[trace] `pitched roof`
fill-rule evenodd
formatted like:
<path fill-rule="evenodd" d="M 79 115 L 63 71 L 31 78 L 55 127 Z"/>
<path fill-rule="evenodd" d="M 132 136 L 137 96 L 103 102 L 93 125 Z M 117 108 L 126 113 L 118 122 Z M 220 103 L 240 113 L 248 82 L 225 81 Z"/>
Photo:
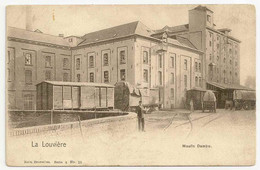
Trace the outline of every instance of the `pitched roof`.
<path fill-rule="evenodd" d="M 79 44 L 79 46 L 84 45 L 91 43 L 98 42 L 115 38 L 122 37 L 130 35 L 137 34 L 145 36 L 149 36 L 154 32 L 149 28 L 147 27 L 139 21 L 134 21 L 136 22 L 133 22 L 117 26 L 101 30 L 89 33 L 81 37 L 86 40 Z"/>
<path fill-rule="evenodd" d="M 26 40 L 33 41 L 41 42 L 51 44 L 63 46 L 65 46 L 69 47 L 69 43 L 62 37 L 56 36 L 51 35 L 37 32 L 25 30 L 25 29 L 16 28 L 12 27 L 8 27 L 7 32 L 7 36 L 10 37 Z"/>
<path fill-rule="evenodd" d="M 191 48 L 197 49 L 188 39 L 180 36 L 176 36 L 176 40 L 182 44 Z"/>
<path fill-rule="evenodd" d="M 222 89 L 226 89 L 237 90 L 248 90 L 253 91 L 255 90 L 248 87 L 237 84 L 227 84 L 221 83 L 211 82 L 207 82 L 207 83 Z"/>

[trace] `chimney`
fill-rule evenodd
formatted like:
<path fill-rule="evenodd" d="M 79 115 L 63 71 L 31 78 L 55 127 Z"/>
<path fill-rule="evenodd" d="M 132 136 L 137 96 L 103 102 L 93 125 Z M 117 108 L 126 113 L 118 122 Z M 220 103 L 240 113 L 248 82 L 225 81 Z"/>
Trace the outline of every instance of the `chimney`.
<path fill-rule="evenodd" d="M 27 5 L 26 8 L 26 30 L 31 31 L 33 31 L 33 24 L 32 21 L 33 23 L 32 18 L 32 7 L 29 5 Z"/>
<path fill-rule="evenodd" d="M 64 37 L 64 34 L 59 34 L 59 37 Z"/>

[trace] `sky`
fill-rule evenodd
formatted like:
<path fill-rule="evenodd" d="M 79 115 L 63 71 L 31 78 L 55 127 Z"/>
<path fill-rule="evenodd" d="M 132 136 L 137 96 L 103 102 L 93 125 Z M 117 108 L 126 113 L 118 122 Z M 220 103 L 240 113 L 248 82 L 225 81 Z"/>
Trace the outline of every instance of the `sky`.
<path fill-rule="evenodd" d="M 70 5 L 70 6 L 32 6 L 33 28 L 41 30 L 44 33 L 55 35 L 64 34 L 64 36 L 76 35 L 81 36 L 87 33 L 135 21 L 140 21 L 151 29 L 160 29 L 166 25 L 171 26 L 175 26 L 188 23 L 188 10 L 195 8 L 198 5 L 127 5 L 109 5 L 105 6 L 99 5 L 77 6 Z M 240 79 L 241 84 L 245 84 L 247 77 L 251 76 L 255 79 L 256 65 L 256 44 L 255 7 L 248 5 L 205 5 L 214 12 L 214 23 L 216 24 L 216 28 L 229 28 L 232 30 L 231 35 L 236 38 L 242 41 L 240 45 Z M 7 26 L 22 28 L 25 28 L 25 6 L 9 6 L 7 9 Z"/>

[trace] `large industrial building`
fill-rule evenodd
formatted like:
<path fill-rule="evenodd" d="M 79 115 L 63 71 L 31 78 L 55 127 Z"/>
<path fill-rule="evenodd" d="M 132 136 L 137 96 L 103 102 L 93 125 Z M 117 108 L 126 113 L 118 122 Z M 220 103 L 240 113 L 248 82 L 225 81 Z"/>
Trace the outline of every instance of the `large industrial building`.
<path fill-rule="evenodd" d="M 150 91 L 155 89 L 159 91 L 159 98 L 163 108 L 180 108 L 184 107 L 184 103 L 186 91 L 195 88 L 217 88 L 225 84 L 229 86 L 239 86 L 239 45 L 240 41 L 234 38 L 229 35 L 230 29 L 215 29 L 213 12 L 205 7 L 199 6 L 189 11 L 189 24 L 173 27 L 166 26 L 159 30 L 152 30 L 139 21 L 134 22 L 86 34 L 80 37 L 75 36 L 65 37 L 62 35 L 56 36 L 44 34 L 39 30 L 22 29 L 9 27 L 7 29 L 7 82 L 8 92 L 8 105 L 10 109 L 32 110 L 36 109 L 36 84 L 46 80 L 65 81 L 88 82 L 106 83 L 114 85 L 117 81 L 126 81 L 138 88 L 146 89 L 144 95 L 149 96 Z"/>

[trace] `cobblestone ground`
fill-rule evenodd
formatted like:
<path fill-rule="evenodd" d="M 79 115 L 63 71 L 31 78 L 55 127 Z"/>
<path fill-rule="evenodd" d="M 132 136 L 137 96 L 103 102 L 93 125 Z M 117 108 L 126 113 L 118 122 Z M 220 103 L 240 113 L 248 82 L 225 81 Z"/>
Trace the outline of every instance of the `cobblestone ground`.
<path fill-rule="evenodd" d="M 102 124 L 87 128 L 82 128 L 82 136 L 79 129 L 71 131 L 67 131 L 57 134 L 42 136 L 32 136 L 16 138 L 9 143 L 12 145 L 12 150 L 17 150 L 22 141 L 24 150 L 29 156 L 18 153 L 14 159 L 20 159 L 25 160 L 32 156 L 38 159 L 65 160 L 78 160 L 83 162 L 83 165 L 179 165 L 250 165 L 254 164 L 255 156 L 255 110 L 247 111 L 243 111 L 217 110 L 217 113 L 203 113 L 196 111 L 192 113 L 184 110 L 178 110 L 174 111 L 159 111 L 145 115 L 145 132 L 138 132 L 136 119 L 114 123 L 108 125 Z M 67 148 L 36 148 L 32 151 L 30 141 L 47 142 L 56 141 L 67 142 Z M 191 147 L 184 147 L 186 145 Z"/>

